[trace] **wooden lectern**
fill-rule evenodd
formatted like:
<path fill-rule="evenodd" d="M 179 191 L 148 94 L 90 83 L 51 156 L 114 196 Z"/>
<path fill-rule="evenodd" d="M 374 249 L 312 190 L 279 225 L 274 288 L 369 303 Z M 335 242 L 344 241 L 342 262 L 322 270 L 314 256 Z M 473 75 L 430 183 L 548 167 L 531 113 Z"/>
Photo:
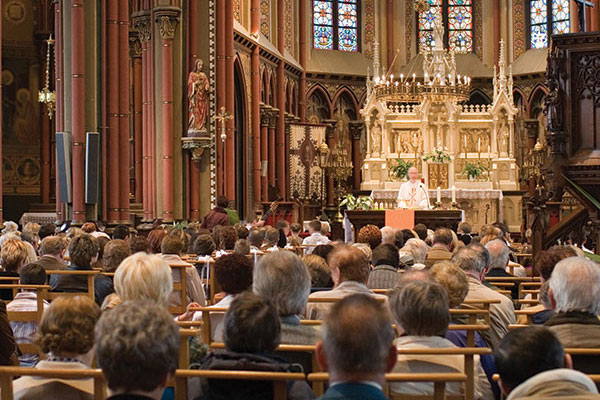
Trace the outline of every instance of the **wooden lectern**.
<path fill-rule="evenodd" d="M 414 224 L 421 223 L 434 230 L 441 227 L 450 228 L 456 231 L 459 224 L 462 220 L 463 210 L 414 210 Z M 350 221 L 353 225 L 356 233 L 365 225 L 372 224 L 381 228 L 385 226 L 385 221 L 386 215 L 385 210 L 347 210 L 346 213 Z"/>

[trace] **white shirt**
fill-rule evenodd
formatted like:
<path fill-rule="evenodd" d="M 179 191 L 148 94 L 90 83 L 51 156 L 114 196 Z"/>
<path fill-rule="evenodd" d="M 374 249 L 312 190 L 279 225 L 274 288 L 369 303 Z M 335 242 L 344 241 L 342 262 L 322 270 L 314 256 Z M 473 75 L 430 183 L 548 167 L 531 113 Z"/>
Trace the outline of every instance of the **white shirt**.
<path fill-rule="evenodd" d="M 428 201 L 427 190 L 425 186 L 419 181 L 412 182 L 408 181 L 401 185 L 398 196 L 398 201 L 401 201 L 405 203 L 407 208 L 425 208 L 429 206 Z"/>
<path fill-rule="evenodd" d="M 327 237 L 323 235 L 319 232 L 314 232 L 303 240 L 303 245 L 311 245 L 312 246 L 306 249 L 305 248 L 305 252 L 306 254 L 310 254 L 313 252 L 314 248 L 313 246 L 324 245 L 329 243 L 330 241 Z"/>

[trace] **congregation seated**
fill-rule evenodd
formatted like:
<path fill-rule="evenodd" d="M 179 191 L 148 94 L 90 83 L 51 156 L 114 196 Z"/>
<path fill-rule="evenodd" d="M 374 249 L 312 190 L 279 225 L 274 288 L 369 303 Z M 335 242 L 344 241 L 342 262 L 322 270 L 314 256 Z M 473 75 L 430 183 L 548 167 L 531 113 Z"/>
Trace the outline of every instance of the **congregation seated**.
<path fill-rule="evenodd" d="M 38 236 L 43 243 L 43 240 L 47 237 L 49 237 L 55 235 L 56 231 L 56 226 L 53 224 L 43 224 L 40 228 L 38 232 Z"/>
<path fill-rule="evenodd" d="M 171 316 L 164 307 L 152 302 L 136 300 L 127 302 L 110 311 L 103 313 L 95 328 L 96 361 L 104 376 L 111 393 L 109 400 L 141 400 L 160 399 L 170 377 L 172 377 L 178 365 L 179 337 L 178 329 Z"/>
<path fill-rule="evenodd" d="M 524 399 L 576 399 L 583 400 L 600 398 L 596 386 L 592 380 L 581 372 L 574 370 L 570 356 L 564 352 L 562 345 L 553 333 L 547 328 L 535 326 L 531 326 L 509 332 L 502 340 L 494 354 L 496 364 L 500 378 L 499 384 L 507 400 Z"/>
<path fill-rule="evenodd" d="M 445 228 L 440 228 L 435 231 L 432 240 L 432 247 L 427 251 L 427 255 L 425 261 L 425 265 L 429 268 L 437 262 L 441 261 L 450 260 L 453 254 L 450 250 L 452 245 L 453 239 L 452 230 Z"/>
<path fill-rule="evenodd" d="M 64 238 L 57 236 L 48 236 L 42 240 L 40 248 L 40 255 L 39 264 L 43 266 L 45 270 L 62 270 L 67 268 L 64 259 L 66 251 L 67 243 Z"/>
<path fill-rule="evenodd" d="M 314 252 L 311 254 L 305 255 L 302 260 L 308 269 L 311 277 L 311 292 L 323 290 L 330 290 L 333 286 L 333 282 L 331 278 L 331 273 L 328 265 L 325 259 Z M 316 250 L 322 246 L 317 246 Z"/>
<path fill-rule="evenodd" d="M 311 279 L 307 268 L 300 258 L 292 252 L 287 251 L 283 252 L 272 253 L 262 256 L 254 267 L 253 274 L 253 289 L 255 293 L 266 299 L 271 299 L 277 307 L 281 323 L 281 343 L 285 344 L 308 345 L 314 345 L 319 337 L 319 330 L 313 326 L 300 325 L 300 316 L 306 308 L 311 286 Z"/>
<path fill-rule="evenodd" d="M 362 227 L 359 231 L 357 235 L 357 243 L 367 244 L 371 250 L 373 250 L 382 243 L 382 234 L 380 229 L 375 225 L 369 224 Z"/>
<path fill-rule="evenodd" d="M 0 273 L 0 277 L 19 277 L 19 269 L 30 262 L 34 262 L 36 260 L 28 261 L 29 256 L 26 243 L 17 238 L 4 241 L 1 246 L 0 255 L 3 270 Z M 13 293 L 12 289 L 0 289 L 0 299 L 5 300 L 13 300 Z"/>
<path fill-rule="evenodd" d="M 557 263 L 552 273 L 549 283 L 549 295 L 555 313 L 545 324 L 556 336 L 565 348 L 600 348 L 600 322 L 598 318 L 600 310 L 600 269 L 597 263 L 582 257 L 569 257 Z M 574 359 L 575 368 L 588 373 L 600 373 L 600 363 L 597 356 L 584 356 Z"/>
<path fill-rule="evenodd" d="M 302 229 L 302 225 L 298 223 L 292 223 L 290 226 L 290 231 L 291 233 L 287 240 L 289 246 L 293 247 L 297 247 L 302 245 L 302 240 L 299 235 L 301 233 Z"/>
<path fill-rule="evenodd" d="M 252 283 L 252 273 L 253 267 L 251 259 L 245 256 L 239 254 L 223 255 L 216 260 L 214 267 L 215 278 L 225 295 L 220 301 L 208 308 L 228 308 L 233 300 L 235 296 L 251 287 Z M 223 325 L 224 313 L 210 313 L 211 331 L 211 336 L 215 342 L 222 342 L 223 338 Z M 202 312 L 194 312 L 193 320 L 198 321 L 202 320 Z"/>
<path fill-rule="evenodd" d="M 331 311 L 324 320 L 322 341 L 317 344 L 316 356 L 321 368 L 329 373 L 329 387 L 320 400 L 383 400 L 387 399 L 382 390 L 385 380 L 385 373 L 392 371 L 397 359 L 397 351 L 393 342 L 395 336 L 388 308 L 371 296 L 363 294 L 354 294 L 346 297 L 334 305 Z"/>
<path fill-rule="evenodd" d="M 308 227 L 308 231 L 309 235 L 303 240 L 302 245 L 309 246 L 305 250 L 305 254 L 311 254 L 314 249 L 314 246 L 325 244 L 327 244 L 330 242 L 329 238 L 321 233 L 322 227 L 322 223 L 318 220 L 314 220 L 309 223 Z"/>
<path fill-rule="evenodd" d="M 423 241 L 427 240 L 428 236 L 428 229 L 426 225 L 422 223 L 418 223 L 420 224 L 416 224 L 413 228 L 413 231 L 416 233 L 418 238 Z"/>
<path fill-rule="evenodd" d="M 235 244 L 233 250 L 235 254 L 238 254 L 246 256 L 250 254 L 250 247 L 248 243 L 247 239 L 238 239 Z"/>
<path fill-rule="evenodd" d="M 200 257 L 211 256 L 216 249 L 216 245 L 211 235 L 209 234 L 199 234 L 196 238 L 193 244 L 193 253 Z"/>
<path fill-rule="evenodd" d="M 277 372 L 301 372 L 297 365 L 288 363 L 273 354 L 280 343 L 280 324 L 276 306 L 267 298 L 245 291 L 234 298 L 225 316 L 224 342 L 226 351 L 210 354 L 202 364 L 201 369 L 210 370 L 243 370 Z M 251 381 L 207 380 L 202 383 L 202 393 L 199 399 L 246 399 L 273 398 L 271 382 Z M 288 399 L 295 400 L 314 399 L 314 394 L 305 381 L 295 381 L 288 385 Z"/>
<path fill-rule="evenodd" d="M 395 245 L 388 243 L 382 243 L 373 250 L 372 257 L 372 262 L 373 268 L 369 275 L 367 287 L 371 289 L 391 289 L 395 287 L 400 277 L 399 267 L 400 269 L 399 253 L 397 248 Z"/>
<path fill-rule="evenodd" d="M 131 239 L 131 234 L 130 230 L 127 226 L 123 225 L 117 225 L 114 229 L 112 235 L 112 239 L 115 240 L 117 239 L 122 240 L 129 242 L 130 237 Z"/>
<path fill-rule="evenodd" d="M 309 299 L 330 299 L 342 298 L 352 294 L 359 293 L 366 294 L 381 299 L 387 303 L 387 297 L 382 295 L 374 294 L 366 285 L 368 281 L 370 268 L 366 257 L 360 250 L 354 247 L 345 245 L 337 245 L 329 257 L 329 265 L 334 286 L 333 290 L 315 292 L 310 295 Z M 306 315 L 308 319 L 319 320 L 323 318 L 331 307 L 331 303 L 313 303 L 309 302 L 306 308 Z"/>
<path fill-rule="evenodd" d="M 96 259 L 98 254 L 98 247 L 97 240 L 88 234 L 81 234 L 71 239 L 68 249 L 71 263 L 66 270 L 81 271 L 92 271 L 92 265 Z M 88 277 L 83 275 L 55 275 L 50 277 L 51 290 L 55 292 L 76 293 L 88 291 Z M 101 305 L 105 297 L 114 292 L 112 280 L 104 275 L 98 275 L 94 277 L 94 296 L 97 304 Z"/>
<path fill-rule="evenodd" d="M 456 309 L 460 308 L 469 291 L 469 282 L 466 274 L 454 263 L 446 261 L 435 264 L 430 271 L 432 279 L 439 284 L 446 290 L 448 297 L 448 301 L 450 309 Z M 444 337 L 456 346 L 461 348 L 468 347 L 467 342 L 467 332 L 464 330 L 447 330 Z M 497 386 L 493 381 L 492 377 L 495 372 L 495 367 L 492 355 L 481 355 L 480 359 L 482 367 L 486 374 L 493 390 L 497 392 Z M 482 338 L 485 336 L 489 341 L 489 332 L 486 330 L 479 332 L 475 332 L 474 339 L 475 347 L 480 348 L 488 347 L 486 341 Z M 464 315 L 450 315 L 450 324 L 459 325 L 464 325 L 468 324 L 468 316 Z"/>
<path fill-rule="evenodd" d="M 15 299 L 6 305 L 6 312 L 33 312 L 37 311 L 37 294 L 36 290 L 28 290 L 24 289 L 15 295 Z M 21 268 L 19 274 L 19 284 L 26 285 L 45 285 L 47 280 L 47 276 L 43 267 L 38 263 L 30 263 Z M 38 323 L 35 321 L 22 322 L 18 321 L 11 321 L 10 325 L 13 331 L 15 339 L 17 343 L 33 343 L 38 329 Z M 20 366 L 33 367 L 39 360 L 39 355 L 27 353 L 19 356 Z M 47 301 L 44 301 L 44 310 L 46 310 L 49 304 Z"/>
<path fill-rule="evenodd" d="M 263 245 L 261 250 L 265 252 L 269 252 L 278 251 L 279 249 L 278 245 L 280 237 L 280 234 L 278 230 L 272 227 L 267 227 L 265 230 L 265 236 Z"/>
<path fill-rule="evenodd" d="M 103 272 L 115 272 L 121 263 L 124 259 L 131 255 L 131 250 L 129 244 L 125 241 L 121 239 L 110 240 L 104 247 L 103 266 Z"/>
<path fill-rule="evenodd" d="M 251 253 L 262 252 L 261 247 L 262 248 L 265 237 L 265 230 L 261 228 L 254 228 L 250 230 L 248 238 Z"/>
<path fill-rule="evenodd" d="M 151 255 L 152 251 L 150 244 L 146 238 L 141 236 L 137 236 L 130 239 L 129 244 L 130 250 L 130 254 L 134 254 L 139 252 L 143 252 Z"/>
<path fill-rule="evenodd" d="M 503 239 L 495 239 L 484 245 L 490 254 L 490 263 L 488 272 L 486 273 L 486 277 L 493 278 L 508 278 L 515 277 L 506 271 L 507 266 L 509 262 L 509 256 L 510 250 Z M 512 299 L 519 299 L 519 287 L 518 282 L 514 282 L 514 285 L 511 289 L 511 295 Z"/>
<path fill-rule="evenodd" d="M 94 341 L 94 327 L 100 315 L 100 309 L 92 300 L 84 296 L 77 296 L 70 298 L 63 297 L 54 300 L 44 313 L 39 328 L 39 333 L 37 342 L 42 352 L 46 355 L 46 359 L 40 361 L 35 368 L 46 369 L 76 370 L 87 369 L 92 365 Z M 92 400 L 94 392 L 94 383 L 92 379 L 63 379 L 26 376 L 13 381 L 14 400 L 24 400 L 45 399 L 49 400 L 80 399 Z"/>
<path fill-rule="evenodd" d="M 151 247 L 153 254 L 161 254 L 161 249 L 162 241 L 167 235 L 167 231 L 162 228 L 154 229 L 148 233 L 147 239 Z"/>
<path fill-rule="evenodd" d="M 397 349 L 446 348 L 452 348 L 456 347 L 453 343 L 444 338 L 450 321 L 448 299 L 446 292 L 439 284 L 431 281 L 414 281 L 408 283 L 391 294 L 390 307 L 402 334 L 396 341 Z M 393 372 L 406 373 L 420 373 L 435 372 L 439 373 L 456 372 L 464 373 L 464 356 L 458 355 L 399 355 Z M 478 356 L 475 356 L 475 399 L 488 399 L 493 398 L 489 381 L 482 368 Z M 392 383 L 390 388 L 393 394 L 425 395 L 433 394 L 433 385 L 429 383 L 407 383 Z M 457 384 L 449 384 L 446 388 L 447 394 L 460 395 L 462 388 Z"/>
<path fill-rule="evenodd" d="M 552 308 L 552 304 L 549 295 L 549 281 L 545 281 L 540 287 L 540 290 L 538 296 L 540 304 L 530 307 L 523 308 L 526 311 L 537 311 L 530 318 L 532 324 L 538 325 L 542 325 L 546 323 L 554 314 L 554 310 Z M 527 324 L 527 315 L 520 315 L 517 320 L 517 324 Z"/>
<path fill-rule="evenodd" d="M 326 261 L 328 260 L 329 255 L 334 248 L 334 247 L 331 243 L 325 244 L 317 245 L 312 252 L 312 253 L 321 257 Z"/>
<path fill-rule="evenodd" d="M 473 239 L 473 238 L 471 234 L 472 230 L 472 226 L 468 222 L 464 221 L 458 225 L 457 234 L 459 240 L 462 241 L 465 245 L 469 245 Z"/>
<path fill-rule="evenodd" d="M 407 267 L 409 267 L 412 269 L 425 269 L 425 262 L 428 248 L 425 242 L 419 239 L 412 237 L 407 240 L 404 245 L 399 251 L 400 259 L 400 263 Z"/>
<path fill-rule="evenodd" d="M 485 286 L 482 282 L 486 274 L 490 259 L 488 251 L 482 245 L 476 246 L 472 244 L 460 250 L 453 256 L 452 261 L 460 267 L 466 274 L 469 282 L 469 291 L 466 297 L 467 300 L 499 300 L 500 304 L 490 304 L 490 314 L 489 344 L 494 350 L 502 338 L 508 331 L 508 326 L 515 323 L 516 319 L 513 302 L 505 296 Z"/>
<path fill-rule="evenodd" d="M 217 196 L 216 206 L 204 216 L 201 227 L 206 229 L 211 230 L 218 225 L 224 226 L 228 226 L 230 221 L 229 215 L 226 210 L 229 205 L 228 199 L 224 196 Z"/>
<path fill-rule="evenodd" d="M 231 226 L 224 226 L 219 232 L 219 242 L 217 247 L 221 250 L 231 251 L 234 250 L 234 246 L 238 239 L 238 235 L 236 229 Z"/>
<path fill-rule="evenodd" d="M 199 274 L 194 266 L 182 260 L 180 255 L 184 248 L 184 244 L 179 237 L 168 235 L 163 240 L 161 246 L 162 259 L 168 264 L 189 265 L 185 270 L 186 276 L 186 295 L 187 303 L 195 302 L 201 306 L 206 305 L 206 297 Z M 181 306 L 181 296 L 177 293 L 172 293 L 170 304 L 172 306 Z M 173 282 L 179 282 L 181 279 L 181 269 L 177 268 L 173 268 Z"/>

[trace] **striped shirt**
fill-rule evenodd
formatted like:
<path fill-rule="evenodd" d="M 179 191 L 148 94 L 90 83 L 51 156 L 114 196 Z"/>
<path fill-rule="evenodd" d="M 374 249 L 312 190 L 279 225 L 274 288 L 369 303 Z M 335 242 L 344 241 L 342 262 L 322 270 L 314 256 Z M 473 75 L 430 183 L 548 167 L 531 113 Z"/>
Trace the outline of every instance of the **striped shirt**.
<path fill-rule="evenodd" d="M 7 311 L 12 312 L 16 312 L 37 311 L 37 296 L 35 292 L 18 292 L 14 300 L 7 304 Z M 38 325 L 37 322 L 12 322 L 11 320 L 10 324 L 14 334 L 15 340 L 18 343 L 34 343 L 34 337 L 38 329 Z M 39 356 L 36 354 L 24 354 L 19 357 L 21 366 L 34 367 L 39 360 Z M 49 305 L 45 300 L 44 303 L 44 310 L 46 310 Z"/>

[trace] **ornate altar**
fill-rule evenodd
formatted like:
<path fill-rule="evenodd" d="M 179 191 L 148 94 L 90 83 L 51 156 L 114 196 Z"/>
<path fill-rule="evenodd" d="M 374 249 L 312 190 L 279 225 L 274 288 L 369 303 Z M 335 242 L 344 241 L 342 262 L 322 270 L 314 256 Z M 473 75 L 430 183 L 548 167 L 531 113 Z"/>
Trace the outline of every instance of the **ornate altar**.
<path fill-rule="evenodd" d="M 426 184 L 430 189 L 455 187 L 459 189 L 477 190 L 478 198 L 465 199 L 461 206 L 472 210 L 490 208 L 488 223 L 494 222 L 490 215 L 500 218 L 504 214 L 504 221 L 514 230 L 519 230 L 521 222 L 520 195 L 513 196 L 511 213 L 501 212 L 502 201 L 488 202 L 490 196 L 485 191 L 516 191 L 518 187 L 519 171 L 515 158 L 515 117 L 518 111 L 514 105 L 512 67 L 506 65 L 503 42 L 500 43 L 500 54 L 498 67 L 494 67 L 493 100 L 491 105 L 463 105 L 470 92 L 470 78 L 460 75 L 456 68 L 455 55 L 442 47 L 443 27 L 436 20 L 433 34 L 438 37 L 432 51 L 423 55 L 423 75 L 395 76 L 389 72 L 380 76 L 378 46 L 374 46 L 374 64 L 375 78 L 368 80 L 368 98 L 362 111 L 367 131 L 367 152 L 363 165 L 362 190 L 398 190 L 402 182 L 391 175 L 390 168 L 400 160 L 410 163 L 418 169 Z M 448 156 L 446 161 L 441 163 L 427 156 L 438 150 Z M 483 216 L 471 221 L 467 213 L 467 219 L 478 227 L 486 222 Z M 476 166 L 481 172 L 475 179 L 466 172 Z M 375 195 L 375 201 L 381 200 Z"/>

